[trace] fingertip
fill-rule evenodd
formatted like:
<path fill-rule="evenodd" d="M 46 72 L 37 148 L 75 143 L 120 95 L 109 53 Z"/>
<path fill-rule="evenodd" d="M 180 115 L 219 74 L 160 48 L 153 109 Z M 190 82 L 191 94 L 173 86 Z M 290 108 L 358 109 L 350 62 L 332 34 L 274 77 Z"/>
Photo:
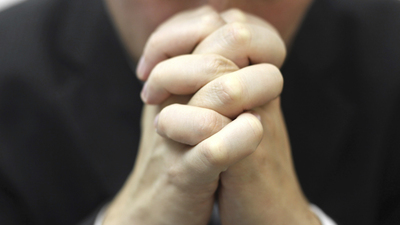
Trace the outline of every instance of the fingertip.
<path fill-rule="evenodd" d="M 144 103 L 148 103 L 148 87 L 147 82 L 145 83 L 144 84 L 140 95 L 142 100 Z"/>
<path fill-rule="evenodd" d="M 139 60 L 138 65 L 136 71 L 137 76 L 139 80 L 146 81 L 149 73 L 148 68 L 148 64 L 144 56 L 142 55 Z"/>
<path fill-rule="evenodd" d="M 140 95 L 143 102 L 147 104 L 151 104 L 153 105 L 162 103 L 163 101 L 167 99 L 170 95 L 167 91 L 164 90 L 154 89 L 154 87 L 148 83 L 152 81 L 148 81 L 144 83 L 144 84 Z"/>
<path fill-rule="evenodd" d="M 258 112 L 252 111 L 248 111 L 248 113 L 252 114 L 254 116 L 261 122 L 262 121 L 261 118 L 260 114 L 256 113 Z"/>
<path fill-rule="evenodd" d="M 252 110 L 250 111 L 248 111 L 238 116 L 240 117 L 237 118 L 242 117 L 244 120 L 247 116 L 247 121 L 249 122 L 245 124 L 251 125 L 245 129 L 250 129 L 252 132 L 249 133 L 254 134 L 253 138 L 255 139 L 253 140 L 258 140 L 258 142 L 257 147 L 259 143 L 260 143 L 263 136 L 264 130 L 264 128 L 262 124 L 262 120 L 260 114 Z"/>

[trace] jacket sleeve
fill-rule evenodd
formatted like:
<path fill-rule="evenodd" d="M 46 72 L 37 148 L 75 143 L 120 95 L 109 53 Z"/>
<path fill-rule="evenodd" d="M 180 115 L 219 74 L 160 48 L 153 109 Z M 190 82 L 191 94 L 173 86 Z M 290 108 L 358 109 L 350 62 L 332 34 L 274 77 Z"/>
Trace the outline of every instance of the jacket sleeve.
<path fill-rule="evenodd" d="M 392 114 L 392 121 L 386 143 L 385 143 L 387 151 L 385 157 L 384 168 L 383 172 L 382 181 L 380 185 L 380 192 L 381 196 L 380 201 L 380 211 L 377 225 L 378 224 L 387 225 L 393 224 L 397 224 L 400 220 L 400 116 L 400 92 L 399 95 L 397 105 L 394 110 Z"/>

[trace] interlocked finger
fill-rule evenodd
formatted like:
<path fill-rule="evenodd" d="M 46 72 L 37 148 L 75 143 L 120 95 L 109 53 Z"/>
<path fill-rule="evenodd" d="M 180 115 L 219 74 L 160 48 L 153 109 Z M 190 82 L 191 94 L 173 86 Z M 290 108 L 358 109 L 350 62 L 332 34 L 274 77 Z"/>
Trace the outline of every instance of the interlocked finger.
<path fill-rule="evenodd" d="M 240 22 L 233 22 L 225 25 L 211 34 L 200 43 L 193 52 L 195 54 L 218 54 L 234 62 L 241 68 L 252 64 L 269 63 L 279 67 L 283 64 L 284 59 L 286 55 L 286 49 L 284 43 L 277 32 L 273 29 L 263 26 Z"/>
<path fill-rule="evenodd" d="M 217 133 L 201 142 L 185 155 L 184 161 L 188 162 L 187 167 L 193 167 L 193 170 L 201 174 L 215 174 L 218 176 L 219 173 L 226 170 L 230 166 L 243 159 L 255 151 L 262 139 L 263 133 L 263 128 L 260 121 L 258 120 L 256 116 L 250 113 L 243 113 Z"/>
<path fill-rule="evenodd" d="M 278 68 L 270 64 L 259 64 L 257 65 L 249 66 L 235 72 L 221 76 L 210 82 L 198 91 L 191 99 L 188 104 L 199 107 L 208 108 L 232 119 L 244 111 L 263 105 L 279 96 L 282 90 L 283 84 L 283 78 Z"/>
<path fill-rule="evenodd" d="M 137 75 L 139 79 L 146 80 L 155 65 L 164 60 L 179 55 L 191 53 L 198 43 L 200 43 L 203 39 L 225 24 L 225 22 L 213 8 L 209 6 L 205 6 L 200 8 L 178 14 L 159 27 L 151 36 L 147 42 L 144 51 L 137 68 Z"/>
<path fill-rule="evenodd" d="M 202 55 L 188 55 L 178 56 L 164 61 L 158 64 L 152 71 L 147 82 L 146 82 L 141 95 L 144 102 L 148 104 L 159 104 L 172 94 L 177 95 L 188 95 L 196 92 L 205 85 L 216 78 L 228 73 L 236 71 L 239 69 L 233 62 L 221 56 L 213 54 L 206 54 Z"/>
<path fill-rule="evenodd" d="M 165 137 L 184 144 L 195 145 L 218 132 L 229 123 L 232 121 L 228 118 L 221 115 L 212 110 L 192 106 L 184 105 L 174 104 L 166 107 L 161 111 L 158 117 L 155 121 L 155 126 L 158 134 Z"/>

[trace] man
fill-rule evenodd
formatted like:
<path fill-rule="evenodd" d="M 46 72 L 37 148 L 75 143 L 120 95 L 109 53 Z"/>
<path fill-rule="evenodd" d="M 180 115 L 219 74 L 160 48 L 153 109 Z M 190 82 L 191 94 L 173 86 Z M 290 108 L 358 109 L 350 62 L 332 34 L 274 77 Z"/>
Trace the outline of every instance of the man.
<path fill-rule="evenodd" d="M 217 189 L 222 224 L 268 224 L 273 221 L 280 224 L 320 224 L 313 214 L 299 187 L 291 162 L 289 145 L 278 99 L 282 88 L 282 79 L 279 70 L 285 56 L 285 48 L 280 35 L 289 43 L 311 1 L 279 2 L 260 1 L 250 4 L 240 1 L 186 1 L 185 5 L 180 2 L 146 1 L 107 1 L 113 16 L 132 57 L 137 58 L 150 34 L 160 23 L 174 14 L 186 9 L 193 9 L 179 14 L 166 22 L 151 36 L 137 69 L 139 78 L 147 81 L 142 91 L 142 99 L 147 103 L 159 104 L 164 102 L 169 94 L 184 95 L 197 93 L 187 100 L 170 100 L 159 107 L 145 106 L 142 126 L 144 130 L 138 159 L 134 171 L 131 178 L 107 211 L 105 223 L 125 224 L 206 224 L 209 219 Z M 259 15 L 247 14 L 230 8 L 239 8 Z M 280 23 L 270 25 L 266 20 L 272 17 Z M 156 134 L 152 124 L 158 113 L 155 126 L 162 138 Z M 197 9 L 192 8 L 206 3 L 211 5 Z M 164 106 L 179 101 L 185 104 Z M 147 216 L 154 214 L 158 217 Z"/>
<path fill-rule="evenodd" d="M 139 0 L 111 1 L 105 2 L 128 55 L 123 56 L 101 15 L 102 9 L 95 1 L 85 3 L 51 2 L 30 2 L 18 10 L 27 10 L 30 3 L 37 11 L 29 9 L 30 15 L 37 16 L 40 11 L 45 13 L 36 21 L 32 44 L 19 51 L 32 53 L 18 55 L 24 63 L 24 68 L 3 53 L 4 64 L 2 112 L 2 143 L 4 151 L 1 164 L 3 209 L 2 220 L 11 223 L 68 223 L 80 221 L 92 210 L 105 204 L 106 198 L 111 197 L 109 205 L 104 208 L 104 224 L 207 224 L 214 203 L 217 199 L 222 224 L 320 224 L 307 199 L 319 206 L 337 221 L 350 224 L 355 221 L 390 224 L 399 217 L 397 196 L 398 182 L 395 178 L 399 171 L 394 162 L 398 159 L 395 124 L 399 81 L 394 74 L 399 71 L 393 62 L 374 62 L 373 69 L 385 68 L 383 80 L 371 91 L 373 98 L 364 90 L 375 78 L 358 66 L 370 64 L 370 58 L 358 54 L 363 50 L 353 49 L 353 37 L 362 40 L 360 45 L 384 57 L 399 54 L 394 23 L 381 30 L 395 37 L 387 41 L 394 50 L 370 47 L 370 38 L 357 37 L 364 32 L 347 25 L 343 15 L 354 6 L 339 3 L 331 9 L 328 2 L 316 2 L 304 26 L 306 33 L 299 33 L 298 41 L 292 42 L 311 1 L 181 1 Z M 129 167 L 138 135 L 135 123 L 139 108 L 135 93 L 141 89 L 130 79 L 124 56 L 138 62 L 137 77 L 146 82 L 140 95 L 146 104 L 143 109 L 141 141 L 134 168 L 130 171 Z M 359 10 L 360 18 L 376 4 L 381 12 L 390 12 L 380 18 L 397 18 L 391 10 L 399 9 L 398 3 L 388 1 L 383 3 L 370 2 Z M 281 109 L 281 93 L 283 81 L 280 69 L 287 51 L 291 54 L 282 73 L 286 82 L 282 100 L 293 145 L 291 149 Z M 325 38 L 335 36 L 319 49 L 308 44 L 307 36 L 313 31 Z M 323 11 L 328 18 L 325 30 L 312 29 Z M 291 157 L 293 151 L 297 169 L 305 194 L 300 187 Z M 84 6 L 93 6 L 90 17 L 83 17 Z M 9 44 L 18 31 L 14 31 L 3 38 Z M 9 9 L 2 18 L 10 20 L 16 13 Z M 368 105 L 385 108 L 384 112 L 366 109 Z M 311 51 L 326 50 L 321 56 Z M 28 27 L 19 21 L 17 28 Z M 343 30 L 350 34 L 342 39 Z M 118 190 L 126 178 L 125 186 Z M 372 31 L 379 29 L 372 24 Z M 354 77 L 346 77 L 355 72 Z"/>

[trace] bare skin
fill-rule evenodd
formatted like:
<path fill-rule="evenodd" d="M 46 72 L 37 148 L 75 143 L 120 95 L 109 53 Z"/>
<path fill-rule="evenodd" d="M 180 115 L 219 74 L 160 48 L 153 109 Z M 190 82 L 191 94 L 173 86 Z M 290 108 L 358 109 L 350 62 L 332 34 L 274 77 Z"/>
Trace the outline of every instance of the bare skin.
<path fill-rule="evenodd" d="M 287 133 L 280 107 L 279 96 L 284 82 L 279 70 L 286 55 L 285 45 L 291 38 L 289 33 L 293 33 L 307 5 L 304 1 L 303 11 L 297 13 L 296 20 L 285 27 L 277 27 L 256 16 L 237 9 L 221 11 L 232 6 L 239 6 L 247 10 L 254 9 L 254 14 L 260 11 L 260 6 L 281 7 L 291 5 L 285 1 L 264 1 L 258 0 L 246 5 L 243 1 L 208 1 L 217 9 L 207 6 L 184 11 L 164 22 L 148 39 L 138 70 L 138 78 L 147 81 L 142 93 L 142 99 L 146 104 L 142 118 L 142 137 L 137 161 L 135 167 L 121 191 L 108 208 L 104 224 L 207 224 L 217 191 L 222 224 L 321 224 L 311 211 L 298 183 L 292 161 Z M 150 7 L 151 3 L 170 4 L 166 14 L 203 4 L 207 1 L 166 1 L 157 0 L 145 1 L 108 1 L 113 14 L 120 3 L 132 6 Z M 120 30 L 123 40 L 136 39 L 127 32 Z M 136 44 L 125 43 L 135 58 Z M 156 24 L 168 15 L 157 15 L 152 23 Z M 116 22 L 120 29 L 124 26 L 121 18 L 117 17 Z M 146 39 L 150 35 L 142 34 Z"/>

